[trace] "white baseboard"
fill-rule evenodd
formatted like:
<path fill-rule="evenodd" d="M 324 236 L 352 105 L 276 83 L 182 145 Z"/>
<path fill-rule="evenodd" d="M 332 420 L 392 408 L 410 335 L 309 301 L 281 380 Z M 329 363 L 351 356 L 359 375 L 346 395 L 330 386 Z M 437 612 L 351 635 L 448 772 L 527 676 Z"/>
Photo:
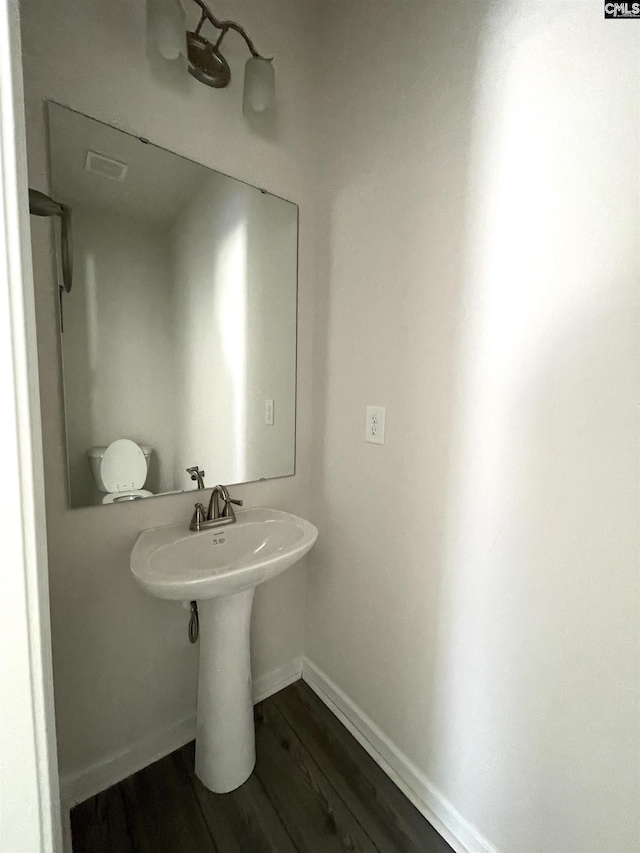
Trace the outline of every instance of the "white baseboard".
<path fill-rule="evenodd" d="M 319 697 L 347 728 L 372 757 L 457 853 L 498 853 L 488 840 L 454 808 L 452 804 L 429 780 L 395 745 L 323 671 L 305 657 L 303 664 L 303 678 Z"/>
<path fill-rule="evenodd" d="M 61 805 L 61 817 L 62 839 L 62 847 L 63 853 L 72 853 L 72 842 L 70 816 L 70 808 L 65 806 L 63 801 Z"/>
<path fill-rule="evenodd" d="M 62 773 L 60 777 L 61 800 L 66 808 L 70 808 L 121 781 L 141 769 L 151 764 L 195 738 L 196 727 L 195 714 L 164 730 L 157 732 L 94 764 L 81 771 L 72 774 Z"/>
<path fill-rule="evenodd" d="M 196 714 L 131 745 L 123 750 L 92 765 L 80 772 L 61 774 L 60 784 L 63 819 L 73 806 L 108 788 L 172 752 L 195 738 L 196 730 Z M 253 700 L 255 704 L 299 679 L 302 673 L 302 658 L 297 658 L 255 679 L 253 683 Z M 67 822 L 65 836 L 70 836 Z"/>

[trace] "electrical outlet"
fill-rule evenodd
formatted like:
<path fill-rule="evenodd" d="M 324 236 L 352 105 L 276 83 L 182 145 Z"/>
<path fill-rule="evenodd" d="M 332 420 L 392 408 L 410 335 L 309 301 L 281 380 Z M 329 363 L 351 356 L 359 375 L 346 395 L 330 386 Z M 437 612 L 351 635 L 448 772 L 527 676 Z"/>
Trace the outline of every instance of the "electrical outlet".
<path fill-rule="evenodd" d="M 274 399 L 266 399 L 265 402 L 265 424 L 273 426 L 274 424 Z"/>
<path fill-rule="evenodd" d="M 377 444 L 384 444 L 385 422 L 385 407 L 367 406 L 366 413 L 366 423 L 365 438 L 366 442 Z"/>

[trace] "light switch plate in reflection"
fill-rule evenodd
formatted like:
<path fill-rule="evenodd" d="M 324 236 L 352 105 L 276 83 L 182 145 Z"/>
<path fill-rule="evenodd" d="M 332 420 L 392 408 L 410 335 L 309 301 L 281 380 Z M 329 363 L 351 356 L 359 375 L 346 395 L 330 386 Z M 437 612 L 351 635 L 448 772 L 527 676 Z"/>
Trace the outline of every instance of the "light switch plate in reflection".
<path fill-rule="evenodd" d="M 367 406 L 366 413 L 366 419 L 365 440 L 369 443 L 384 445 L 385 423 L 385 415 L 386 411 L 385 407 L 371 406 Z"/>
<path fill-rule="evenodd" d="M 265 424 L 273 426 L 274 424 L 274 399 L 266 399 L 265 402 Z"/>

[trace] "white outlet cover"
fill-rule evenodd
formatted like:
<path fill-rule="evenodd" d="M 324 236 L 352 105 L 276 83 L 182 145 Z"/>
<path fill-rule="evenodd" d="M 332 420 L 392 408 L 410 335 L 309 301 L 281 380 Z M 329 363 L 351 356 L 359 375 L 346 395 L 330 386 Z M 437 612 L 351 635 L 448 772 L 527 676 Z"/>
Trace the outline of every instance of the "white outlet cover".
<path fill-rule="evenodd" d="M 367 406 L 366 413 L 366 417 L 365 438 L 366 442 L 380 445 L 384 444 L 385 426 L 385 417 L 386 411 L 385 407 L 377 406 Z"/>

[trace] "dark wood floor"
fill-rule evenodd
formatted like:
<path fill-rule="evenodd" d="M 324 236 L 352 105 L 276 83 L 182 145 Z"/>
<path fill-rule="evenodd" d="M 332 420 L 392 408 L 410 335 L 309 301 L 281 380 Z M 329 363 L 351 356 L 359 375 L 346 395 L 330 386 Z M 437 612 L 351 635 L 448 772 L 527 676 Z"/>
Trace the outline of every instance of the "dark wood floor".
<path fill-rule="evenodd" d="M 194 746 L 193 742 L 71 810 L 73 853 L 295 853 L 376 853 L 452 853 L 451 848 L 423 817 L 303 681 L 299 681 L 255 707 L 257 766 L 248 781 L 233 793 L 219 795 L 209 792 L 193 774 Z"/>

